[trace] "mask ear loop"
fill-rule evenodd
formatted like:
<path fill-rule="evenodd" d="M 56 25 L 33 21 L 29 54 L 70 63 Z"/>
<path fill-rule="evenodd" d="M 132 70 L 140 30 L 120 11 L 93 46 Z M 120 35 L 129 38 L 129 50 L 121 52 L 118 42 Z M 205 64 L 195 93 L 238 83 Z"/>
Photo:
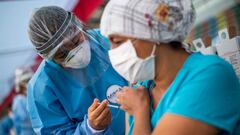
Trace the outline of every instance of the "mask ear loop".
<path fill-rule="evenodd" d="M 154 44 L 151 54 L 151 56 L 155 56 L 156 48 L 157 44 Z"/>

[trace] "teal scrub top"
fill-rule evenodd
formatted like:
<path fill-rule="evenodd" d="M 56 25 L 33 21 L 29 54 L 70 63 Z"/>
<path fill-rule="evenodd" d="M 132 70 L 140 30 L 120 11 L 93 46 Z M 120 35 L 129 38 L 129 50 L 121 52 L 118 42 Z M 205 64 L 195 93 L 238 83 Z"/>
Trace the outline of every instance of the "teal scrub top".
<path fill-rule="evenodd" d="M 32 127 L 30 119 L 29 114 L 27 111 L 27 97 L 23 95 L 19 94 L 14 97 L 12 108 L 13 116 L 13 123 L 16 130 L 16 135 L 35 135 L 35 134 Z"/>
<path fill-rule="evenodd" d="M 151 109 L 151 125 L 152 129 L 156 128 L 159 121 L 164 114 L 174 114 L 200 121 L 204 123 L 208 124 L 221 130 L 220 135 L 240 135 L 240 86 L 239 81 L 231 65 L 222 59 L 216 56 L 211 55 L 205 56 L 199 53 L 192 53 L 187 59 L 181 69 L 178 73 L 175 79 L 170 86 L 158 104 L 155 110 Z M 154 81 L 145 81 L 143 82 L 139 82 L 138 84 L 142 85 L 151 91 L 154 85 Z M 129 124 L 130 126 L 128 134 L 132 134 L 134 120 L 132 116 L 129 116 Z"/>

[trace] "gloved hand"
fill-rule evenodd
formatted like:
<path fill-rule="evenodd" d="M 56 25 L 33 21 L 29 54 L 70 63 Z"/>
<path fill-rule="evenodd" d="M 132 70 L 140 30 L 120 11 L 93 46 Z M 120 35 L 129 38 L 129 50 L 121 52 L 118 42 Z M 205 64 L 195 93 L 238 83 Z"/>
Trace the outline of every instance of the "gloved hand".
<path fill-rule="evenodd" d="M 89 107 L 88 112 L 88 116 L 89 124 L 93 129 L 98 130 L 102 130 L 106 128 L 107 128 L 107 126 L 111 123 L 112 117 L 111 113 L 108 107 L 107 106 L 108 102 L 109 101 L 105 100 L 100 103 L 98 99 L 94 99 L 94 100 L 91 106 Z"/>

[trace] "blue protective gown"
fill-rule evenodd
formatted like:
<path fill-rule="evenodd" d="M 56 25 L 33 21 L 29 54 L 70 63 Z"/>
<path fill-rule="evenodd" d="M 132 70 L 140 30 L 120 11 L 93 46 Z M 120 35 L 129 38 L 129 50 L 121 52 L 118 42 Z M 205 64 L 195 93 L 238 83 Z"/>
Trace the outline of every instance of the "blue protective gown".
<path fill-rule="evenodd" d="M 2 118 L 0 122 L 0 135 L 10 135 L 10 132 L 13 127 L 13 123 L 12 118 L 8 117 L 10 116 L 6 116 Z"/>
<path fill-rule="evenodd" d="M 32 128 L 28 112 L 27 111 L 27 97 L 23 95 L 18 95 L 14 97 L 12 109 L 13 115 L 13 120 L 14 126 L 16 130 L 16 135 L 35 135 L 35 134 Z"/>
<path fill-rule="evenodd" d="M 90 39 L 91 49 L 91 60 L 89 65 L 83 69 L 77 69 L 63 68 L 49 60 L 44 60 L 39 67 L 35 74 L 30 81 L 28 87 L 28 107 L 33 127 L 36 132 L 42 134 L 69 134 L 67 135 L 73 134 L 80 135 L 91 134 L 90 130 L 87 125 L 87 110 L 95 98 L 97 98 L 101 101 L 105 99 L 109 99 L 120 89 L 115 89 L 111 86 L 126 86 L 127 82 L 113 69 L 108 58 L 107 48 L 105 49 L 95 42 Z M 101 134 L 110 135 L 123 135 L 125 132 L 125 117 L 124 112 L 119 109 L 110 108 L 112 115 L 112 124 Z M 105 44 L 109 42 L 102 42 L 104 38 L 98 36 L 98 41 Z"/>

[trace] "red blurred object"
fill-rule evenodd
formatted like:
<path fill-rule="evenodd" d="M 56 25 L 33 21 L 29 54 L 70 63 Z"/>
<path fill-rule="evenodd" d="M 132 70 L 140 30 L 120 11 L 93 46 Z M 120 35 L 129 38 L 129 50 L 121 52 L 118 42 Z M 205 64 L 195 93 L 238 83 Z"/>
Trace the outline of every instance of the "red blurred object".
<path fill-rule="evenodd" d="M 34 61 L 35 61 L 33 65 L 31 67 L 32 71 L 36 72 L 35 71 L 39 68 L 38 67 L 41 63 L 43 59 L 42 58 L 42 57 L 38 56 L 40 55 L 37 55 Z"/>
<path fill-rule="evenodd" d="M 87 22 L 89 18 L 92 14 L 104 1 L 102 0 L 79 0 L 73 10 L 73 11 L 78 18 L 82 21 L 86 23 Z"/>
<path fill-rule="evenodd" d="M 12 101 L 15 95 L 16 95 L 14 87 L 13 87 L 8 95 L 5 99 L 1 105 L 0 103 L 0 118 L 3 114 L 3 110 L 10 104 L 11 104 Z"/>

